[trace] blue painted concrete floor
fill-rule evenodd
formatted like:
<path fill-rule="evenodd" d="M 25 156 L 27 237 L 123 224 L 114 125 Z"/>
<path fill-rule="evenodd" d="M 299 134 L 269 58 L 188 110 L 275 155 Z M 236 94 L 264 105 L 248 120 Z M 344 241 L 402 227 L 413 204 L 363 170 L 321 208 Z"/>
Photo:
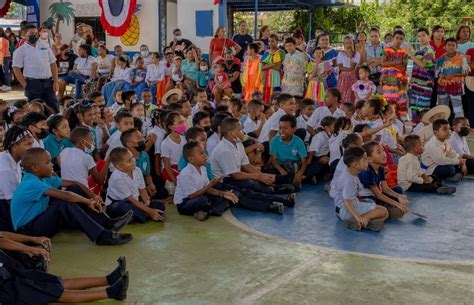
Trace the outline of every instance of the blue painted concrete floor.
<path fill-rule="evenodd" d="M 272 214 L 255 212 L 238 209 L 231 210 L 239 221 L 256 230 L 284 239 L 342 250 L 414 259 L 428 259 L 448 261 L 469 261 L 474 260 L 474 200 L 473 192 L 474 188 L 474 180 L 467 179 L 456 184 L 457 192 L 453 195 L 444 195 L 409 193 L 410 210 L 423 215 L 426 219 L 421 218 L 410 212 L 398 221 L 387 221 L 384 231 L 378 233 L 366 231 L 356 232 L 344 227 L 335 215 L 333 202 L 328 193 L 324 192 L 322 184 L 311 186 L 305 185 L 302 192 L 297 195 L 297 206 L 293 209 L 286 209 L 283 216 Z"/>

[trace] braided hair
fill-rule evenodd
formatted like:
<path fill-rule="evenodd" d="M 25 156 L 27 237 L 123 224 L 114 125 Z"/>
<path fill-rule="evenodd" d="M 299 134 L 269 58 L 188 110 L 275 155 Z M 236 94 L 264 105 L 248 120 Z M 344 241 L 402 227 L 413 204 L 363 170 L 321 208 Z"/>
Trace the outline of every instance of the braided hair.
<path fill-rule="evenodd" d="M 5 150 L 11 151 L 11 148 L 16 144 L 20 142 L 22 140 L 18 140 L 22 135 L 28 132 L 28 131 L 25 127 L 13 125 L 5 134 L 3 144 Z"/>

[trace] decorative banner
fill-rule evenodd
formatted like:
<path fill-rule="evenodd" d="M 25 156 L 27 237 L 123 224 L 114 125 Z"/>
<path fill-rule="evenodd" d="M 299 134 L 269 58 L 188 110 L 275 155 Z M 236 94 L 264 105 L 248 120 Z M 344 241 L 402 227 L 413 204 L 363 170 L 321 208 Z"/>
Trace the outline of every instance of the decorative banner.
<path fill-rule="evenodd" d="M 11 0 L 0 0 L 0 17 L 1 17 L 5 16 L 8 11 L 9 11 Z"/>
<path fill-rule="evenodd" d="M 132 17 L 136 9 L 137 4 L 137 0 L 99 0 L 99 4 L 102 11 L 100 19 L 102 25 L 105 29 L 109 35 L 118 37 L 124 35 L 130 25 Z"/>
<path fill-rule="evenodd" d="M 221 3 L 221 0 L 214 0 L 214 5 L 217 5 Z"/>

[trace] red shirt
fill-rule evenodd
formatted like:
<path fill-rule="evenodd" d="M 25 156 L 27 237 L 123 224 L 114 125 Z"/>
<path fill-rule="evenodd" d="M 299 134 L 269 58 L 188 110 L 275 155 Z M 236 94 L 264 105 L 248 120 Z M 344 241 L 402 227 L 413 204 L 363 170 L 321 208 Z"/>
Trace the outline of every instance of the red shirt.
<path fill-rule="evenodd" d="M 224 48 L 229 48 L 233 47 L 237 45 L 232 39 L 226 38 L 213 38 L 210 43 L 210 49 L 212 50 L 212 54 L 210 54 L 212 61 L 215 57 L 220 56 L 224 57 Z"/>
<path fill-rule="evenodd" d="M 443 40 L 442 39 L 441 44 L 440 43 L 439 47 L 436 46 L 434 40 L 431 40 L 430 43 L 435 52 L 435 59 L 439 59 L 440 57 L 446 53 L 445 41 Z"/>
<path fill-rule="evenodd" d="M 467 58 L 471 68 L 471 73 L 470 71 L 469 76 L 474 76 L 474 69 L 472 69 L 472 67 L 474 63 L 474 48 L 471 48 L 467 50 L 465 55 L 466 55 Z"/>

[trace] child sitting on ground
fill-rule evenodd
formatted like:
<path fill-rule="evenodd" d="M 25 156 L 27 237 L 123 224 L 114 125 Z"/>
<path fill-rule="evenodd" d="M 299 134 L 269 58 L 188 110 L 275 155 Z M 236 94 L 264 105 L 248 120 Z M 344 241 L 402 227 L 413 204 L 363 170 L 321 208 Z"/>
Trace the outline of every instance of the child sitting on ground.
<path fill-rule="evenodd" d="M 311 99 L 307 98 L 306 98 L 301 101 L 301 110 L 300 114 L 297 118 L 297 129 L 300 129 L 307 130 L 307 123 L 310 117 L 311 117 L 315 110 L 315 101 Z M 306 144 L 307 143 L 309 142 L 311 136 L 309 132 L 308 132 L 304 140 Z"/>
<path fill-rule="evenodd" d="M 443 119 L 448 120 L 451 114 L 451 111 L 449 107 L 445 105 L 438 105 L 427 112 L 422 118 L 422 122 L 424 123 L 424 127 L 423 127 L 415 134 L 419 135 L 421 139 L 423 144 L 426 144 L 433 136 L 433 122 L 439 119 Z"/>
<path fill-rule="evenodd" d="M 355 107 L 353 103 L 349 102 L 345 102 L 340 105 L 340 109 L 344 112 L 346 117 L 348 118 L 352 118 L 355 112 Z"/>
<path fill-rule="evenodd" d="M 431 176 L 427 175 L 422 171 L 419 159 L 420 156 L 423 152 L 423 145 L 419 136 L 415 135 L 407 135 L 404 140 L 404 146 L 407 152 L 406 155 L 402 156 L 399 161 L 397 173 L 398 185 L 403 188 L 404 191 L 446 194 L 451 194 L 456 191 L 456 187 L 447 187 L 443 185 L 442 181 L 435 176 Z"/>
<path fill-rule="evenodd" d="M 362 109 L 363 109 L 364 106 L 366 101 L 364 100 L 360 100 L 355 103 L 355 111 L 352 117 L 351 118 L 353 126 L 355 126 L 361 124 L 367 123 L 367 119 L 366 119 Z"/>
<path fill-rule="evenodd" d="M 117 147 L 123 147 L 123 146 L 120 140 L 122 133 L 130 129 L 134 128 L 134 119 L 132 114 L 126 110 L 121 110 L 115 115 L 114 119 L 116 123 L 117 130 L 110 136 L 103 148 L 106 152 L 106 159 L 110 154 L 111 150 Z"/>
<path fill-rule="evenodd" d="M 270 158 L 269 162 L 273 169 L 273 173 L 282 175 L 283 176 L 290 174 L 288 183 L 293 183 L 298 191 L 301 190 L 301 183 L 307 167 L 307 150 L 303 140 L 293 134 L 295 133 L 297 124 L 295 117 L 291 115 L 285 115 L 280 118 L 279 136 L 278 134 L 270 141 Z"/>
<path fill-rule="evenodd" d="M 379 231 L 383 230 L 385 221 L 388 217 L 388 213 L 386 208 L 375 204 L 375 202 L 369 199 L 359 201 L 359 190 L 363 188 L 359 180 L 358 175 L 367 168 L 368 164 L 366 152 L 361 148 L 355 147 L 353 148 L 348 148 L 344 153 L 343 161 L 347 168 L 337 179 L 337 183 L 333 183 L 331 189 L 331 196 L 334 200 L 336 208 L 336 214 L 340 220 L 342 220 L 347 227 L 357 231 L 363 228 L 374 231 Z"/>
<path fill-rule="evenodd" d="M 186 125 L 183 116 L 176 112 L 171 112 L 166 117 L 164 124 L 167 134 L 161 145 L 161 157 L 163 164 L 162 174 L 165 181 L 170 181 L 175 187 L 177 182 L 176 178 L 179 173 L 178 166 L 180 157 L 182 153 L 182 149 L 186 142 L 184 136 L 186 129 Z"/>
<path fill-rule="evenodd" d="M 125 256 L 117 260 L 119 265 L 115 270 L 105 277 L 63 278 L 48 273 L 31 266 L 32 258 L 27 253 L 40 257 L 44 261 L 50 261 L 51 239 L 44 237 L 34 237 L 6 232 L 0 232 L 0 274 L 0 294 L 3 304 L 28 304 L 71 303 L 84 302 L 107 299 L 125 300 L 129 282 Z"/>
<path fill-rule="evenodd" d="M 248 111 L 248 115 L 243 125 L 243 129 L 246 134 L 252 137 L 257 138 L 260 136 L 261 132 L 266 120 L 263 110 L 264 110 L 264 103 L 259 100 L 251 99 L 247 106 Z"/>
<path fill-rule="evenodd" d="M 207 146 L 207 137 L 206 133 L 203 129 L 196 127 L 191 127 L 186 131 L 185 136 L 186 142 L 195 141 L 196 141 L 202 145 L 205 151 L 206 156 L 210 156 L 209 155 L 206 148 Z M 186 167 L 188 163 L 185 158 L 183 154 L 182 154 L 179 161 L 178 168 L 180 172 Z M 213 180 L 215 178 L 213 174 L 212 173 L 211 166 L 209 162 L 208 161 L 205 165 L 207 173 L 209 180 Z"/>
<path fill-rule="evenodd" d="M 140 169 L 136 167 L 136 161 L 133 155 L 127 148 L 118 147 L 113 149 L 110 155 L 110 161 L 116 169 L 110 177 L 107 192 L 107 196 L 105 201 L 107 213 L 113 216 L 123 214 L 133 210 L 133 220 L 144 224 L 148 218 L 154 221 L 164 221 L 164 211 L 165 207 L 163 203 L 156 201 L 151 201 L 147 192 L 143 174 Z"/>
<path fill-rule="evenodd" d="M 44 139 L 43 143 L 45 148 L 50 154 L 52 158 L 55 171 L 59 170 L 58 166 L 60 163 L 60 155 L 63 150 L 68 147 L 71 147 L 72 145 L 69 139 L 71 130 L 70 129 L 68 121 L 61 115 L 54 115 L 48 119 L 48 127 L 51 133 Z"/>
<path fill-rule="evenodd" d="M 433 175 L 442 180 L 447 179 L 448 181 L 459 182 L 463 177 L 463 172 L 466 172 L 466 160 L 453 149 L 449 142 L 451 134 L 451 129 L 447 120 L 443 119 L 438 119 L 432 123 L 434 135 L 424 146 L 424 152 L 421 159 L 424 166 L 427 168 L 426 173 L 429 175 Z"/>
<path fill-rule="evenodd" d="M 60 160 L 64 161 L 60 163 L 61 171 L 61 175 L 62 179 L 74 181 L 87 185 L 88 185 L 88 176 L 91 176 L 97 184 L 102 185 L 105 183 L 108 172 L 108 160 L 105 161 L 105 165 L 100 173 L 98 170 L 96 164 L 91 154 L 94 150 L 93 136 L 89 129 L 85 127 L 76 127 L 71 133 L 70 140 L 74 146 L 63 150 L 60 155 Z"/>
<path fill-rule="evenodd" d="M 145 141 L 141 133 L 138 129 L 134 128 L 123 132 L 120 139 L 123 146 L 129 149 L 133 156 L 136 162 L 136 167 L 141 170 L 144 178 L 147 192 L 150 197 L 153 198 L 157 195 L 157 189 L 153 181 L 151 173 L 151 163 L 150 158 L 147 152 L 145 151 L 146 147 Z"/>
<path fill-rule="evenodd" d="M 467 173 L 463 174 L 474 174 L 474 157 L 471 153 L 468 145 L 466 137 L 470 134 L 470 127 L 469 120 L 464 117 L 458 117 L 453 120 L 452 128 L 454 132 L 452 134 L 449 142 L 453 149 L 466 160 L 466 165 Z"/>
<path fill-rule="evenodd" d="M 102 206 L 102 200 L 94 194 L 83 184 L 58 178 L 52 175 L 52 168 L 51 157 L 47 151 L 41 148 L 31 148 L 24 154 L 21 161 L 25 171 L 23 178 L 14 193 L 11 203 L 11 213 L 14 230 L 27 235 L 52 237 L 63 227 L 80 229 L 93 241 L 100 245 L 115 245 L 127 243 L 132 239 L 131 234 L 116 233 L 127 224 L 132 215 L 126 214 L 115 219 L 111 219 L 100 213 Z M 76 192 L 85 194 L 88 198 L 82 196 L 70 191 L 61 191 L 59 187 L 68 187 Z M 51 196 L 54 200 L 50 203 Z"/>
<path fill-rule="evenodd" d="M 398 186 L 394 187 L 393 189 L 388 186 L 385 174 L 385 170 L 384 166 L 387 162 L 387 158 L 384 149 L 381 144 L 374 142 L 370 142 L 362 146 L 367 153 L 369 164 L 366 170 L 361 171 L 358 175 L 361 182 L 364 187 L 360 195 L 364 198 L 369 198 L 373 200 L 378 204 L 386 207 L 389 213 L 391 219 L 397 219 L 404 215 L 408 210 L 408 198 L 403 194 L 403 190 Z"/>
<path fill-rule="evenodd" d="M 214 188 L 222 179 L 222 177 L 213 179 L 210 183 L 205 165 L 209 163 L 202 144 L 196 141 L 191 141 L 184 145 L 183 152 L 183 156 L 188 163 L 180 173 L 177 179 L 177 185 L 174 196 L 174 203 L 176 204 L 178 212 L 182 215 L 194 215 L 195 218 L 201 221 L 207 219 L 209 215 L 220 216 L 232 205 L 238 204 L 239 200 L 238 196 L 231 191 L 221 191 Z"/>
<path fill-rule="evenodd" d="M 308 149 L 309 154 L 308 157 L 308 166 L 305 175 L 307 179 L 311 181 L 312 184 L 316 184 L 318 179 L 322 178 L 325 173 L 329 173 L 329 139 L 334 131 L 334 125 L 336 121 L 336 118 L 332 116 L 327 116 L 322 119 L 320 123 L 321 127 L 318 129 L 319 131 L 312 139 Z"/>
<path fill-rule="evenodd" d="M 331 88 L 326 91 L 325 100 L 326 106 L 320 107 L 317 108 L 307 122 L 307 131 L 312 135 L 316 134 L 319 127 L 321 127 L 320 123 L 321 123 L 322 119 L 328 116 L 331 116 L 336 118 L 345 116 L 345 114 L 338 106 L 341 100 L 341 94 L 339 90 L 335 88 Z"/>

